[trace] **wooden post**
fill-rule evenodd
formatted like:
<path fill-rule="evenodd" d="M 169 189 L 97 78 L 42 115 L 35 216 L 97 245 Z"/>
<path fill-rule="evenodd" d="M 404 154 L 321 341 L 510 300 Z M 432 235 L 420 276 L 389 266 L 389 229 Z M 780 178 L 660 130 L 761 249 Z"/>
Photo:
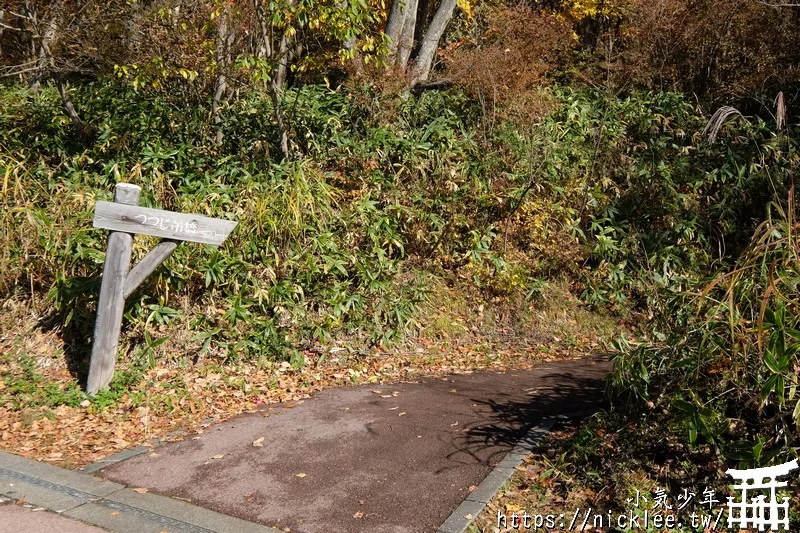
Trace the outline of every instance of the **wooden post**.
<path fill-rule="evenodd" d="M 113 376 L 116 360 L 125 300 L 123 294 L 126 279 L 130 263 L 133 235 L 129 233 L 118 231 L 111 231 L 109 235 L 99 296 L 90 367 L 87 385 L 87 393 L 93 395 L 103 388 L 107 387 Z M 136 185 L 121 183 L 115 186 L 114 202 L 129 205 L 138 205 L 141 189 Z"/>
<path fill-rule="evenodd" d="M 221 244 L 236 226 L 238 222 L 212 218 L 197 214 L 179 213 L 138 206 L 141 188 L 136 185 L 121 183 L 115 187 L 114 202 L 98 201 L 95 206 L 93 226 L 110 230 L 99 297 L 87 391 L 91 395 L 108 386 L 113 376 L 117 357 L 118 343 L 125 301 L 158 266 L 172 254 L 180 243 L 186 241 L 215 245 Z M 131 248 L 134 234 L 143 234 L 161 237 L 161 241 L 134 267 L 130 268 Z"/>

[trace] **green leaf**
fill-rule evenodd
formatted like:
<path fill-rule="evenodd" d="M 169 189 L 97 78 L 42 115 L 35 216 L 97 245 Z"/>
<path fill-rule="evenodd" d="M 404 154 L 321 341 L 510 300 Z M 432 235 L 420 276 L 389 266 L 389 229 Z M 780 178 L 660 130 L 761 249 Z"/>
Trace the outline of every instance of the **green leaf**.
<path fill-rule="evenodd" d="M 679 410 L 688 413 L 692 414 L 697 411 L 697 407 L 692 403 L 679 399 L 675 399 L 677 400 L 673 400 L 672 405 Z"/>
<path fill-rule="evenodd" d="M 777 374 L 782 371 L 781 366 L 778 362 L 770 350 L 769 350 L 764 353 L 763 358 L 764 362 L 771 372 Z"/>

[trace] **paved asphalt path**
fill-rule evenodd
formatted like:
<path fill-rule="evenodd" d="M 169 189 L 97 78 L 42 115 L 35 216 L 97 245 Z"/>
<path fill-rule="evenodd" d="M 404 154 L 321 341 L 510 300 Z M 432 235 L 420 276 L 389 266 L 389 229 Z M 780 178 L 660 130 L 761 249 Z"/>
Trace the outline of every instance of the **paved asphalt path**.
<path fill-rule="evenodd" d="M 610 369 L 607 361 L 598 357 L 546 363 L 531 370 L 461 374 L 442 379 L 428 378 L 413 384 L 408 383 L 329 389 L 292 408 L 278 406 L 235 418 L 206 429 L 203 433 L 121 462 L 103 470 L 101 476 L 130 487 L 141 487 L 235 517 L 299 533 L 354 532 L 421 533 L 435 531 L 524 434 L 544 416 L 590 411 L 602 407 L 602 378 Z"/>

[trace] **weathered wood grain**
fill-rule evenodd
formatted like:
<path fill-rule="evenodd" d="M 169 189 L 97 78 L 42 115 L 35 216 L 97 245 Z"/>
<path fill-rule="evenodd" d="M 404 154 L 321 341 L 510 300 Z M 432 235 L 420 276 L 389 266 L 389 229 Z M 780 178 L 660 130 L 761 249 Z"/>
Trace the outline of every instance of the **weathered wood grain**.
<path fill-rule="evenodd" d="M 179 213 L 138 206 L 141 188 L 131 184 L 116 184 L 114 202 L 98 201 L 95 206 L 94 227 L 110 230 L 98 303 L 87 391 L 91 395 L 108 386 L 113 376 L 117 357 L 119 337 L 125 301 L 148 276 L 168 257 L 172 254 L 181 241 L 188 241 L 216 245 L 220 245 L 236 226 L 236 222 L 212 218 L 200 215 Z M 138 233 L 161 237 L 162 241 L 130 270 L 130 261 L 133 235 Z"/>
<path fill-rule="evenodd" d="M 221 244 L 235 227 L 237 222 L 207 217 L 202 215 L 186 213 L 179 213 L 162 210 L 102 201 L 98 201 L 95 207 L 93 227 L 125 232 L 150 235 L 170 239 L 216 245 Z"/>
<path fill-rule="evenodd" d="M 129 267 L 133 236 L 128 233 L 114 231 L 109 234 L 108 242 L 97 309 L 97 313 L 87 387 L 87 393 L 94 395 L 101 389 L 107 387 L 113 376 L 117 355 L 119 338 L 124 306 L 123 290 Z M 118 184 L 115 189 L 115 206 L 134 205 L 138 203 L 141 188 L 130 184 Z"/>
<path fill-rule="evenodd" d="M 160 242 L 143 258 L 130 270 L 126 278 L 123 290 L 123 298 L 127 299 L 146 278 L 165 260 L 174 252 L 180 242 L 181 241 L 166 239 Z"/>

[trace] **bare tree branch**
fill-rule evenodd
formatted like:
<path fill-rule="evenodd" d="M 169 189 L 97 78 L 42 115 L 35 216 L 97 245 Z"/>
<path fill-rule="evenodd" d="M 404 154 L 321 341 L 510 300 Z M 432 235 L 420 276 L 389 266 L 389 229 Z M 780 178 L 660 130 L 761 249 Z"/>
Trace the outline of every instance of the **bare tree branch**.
<path fill-rule="evenodd" d="M 2 22 L 0 22 L 0 26 L 4 29 L 21 32 L 24 32 L 25 30 L 21 28 L 7 25 Z M 3 12 L 1 11 L 0 11 L 1 14 Z"/>

